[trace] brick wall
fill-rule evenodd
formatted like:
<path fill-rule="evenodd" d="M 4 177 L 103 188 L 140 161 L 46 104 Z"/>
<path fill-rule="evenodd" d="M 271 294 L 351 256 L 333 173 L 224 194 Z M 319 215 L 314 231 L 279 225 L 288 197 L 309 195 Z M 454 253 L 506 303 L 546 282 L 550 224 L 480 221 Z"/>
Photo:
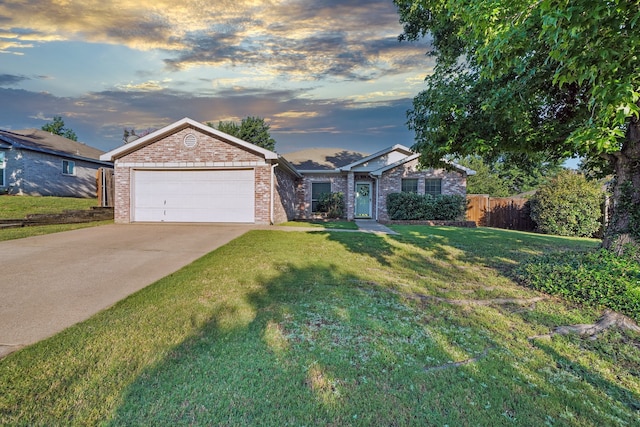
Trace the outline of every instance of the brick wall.
<path fill-rule="evenodd" d="M 317 215 L 311 212 L 312 187 L 312 183 L 319 182 L 331 182 L 331 192 L 342 192 L 345 196 L 345 207 L 347 203 L 347 179 L 346 175 L 326 173 L 315 173 L 311 174 L 306 174 L 298 184 L 298 187 L 296 192 L 297 206 L 297 212 L 296 217 L 299 219 L 310 219 Z"/>
<path fill-rule="evenodd" d="M 378 219 L 381 221 L 389 221 L 389 218 L 386 206 L 386 199 L 388 194 L 401 192 L 401 183 L 403 178 L 414 178 L 418 179 L 418 194 L 425 194 L 425 179 L 442 179 L 442 194 L 449 195 L 457 194 L 462 195 L 466 195 L 466 175 L 462 173 L 453 171 L 447 171 L 443 169 L 429 169 L 424 171 L 418 170 L 418 160 L 416 159 L 397 167 L 383 173 L 379 180 L 379 195 L 378 199 L 380 206 Z"/>
<path fill-rule="evenodd" d="M 159 169 L 163 168 L 196 169 L 210 168 L 215 169 L 234 169 L 251 167 L 255 172 L 255 223 L 266 224 L 270 222 L 271 172 L 271 166 L 265 162 L 264 157 L 249 151 L 238 145 L 217 139 L 194 128 L 188 127 L 115 160 L 114 176 L 115 182 L 115 210 L 114 214 L 115 222 L 120 223 L 130 222 L 131 216 L 131 170 L 148 168 Z M 197 139 L 197 145 L 188 148 L 183 141 L 188 134 L 194 134 Z"/>
<path fill-rule="evenodd" d="M 274 171 L 275 186 L 274 199 L 274 223 L 281 223 L 296 218 L 297 200 L 297 195 L 298 179 L 294 176 L 278 167 L 276 167 Z"/>

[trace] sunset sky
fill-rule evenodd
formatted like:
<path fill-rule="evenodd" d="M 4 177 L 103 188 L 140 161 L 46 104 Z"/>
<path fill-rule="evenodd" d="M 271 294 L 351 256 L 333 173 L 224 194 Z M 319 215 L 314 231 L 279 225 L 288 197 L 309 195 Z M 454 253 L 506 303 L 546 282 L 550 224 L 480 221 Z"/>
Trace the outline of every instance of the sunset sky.
<path fill-rule="evenodd" d="M 397 12 L 391 0 L 215 0 L 170 0 L 89 0 L 75 1 L 1 0 L 0 13 L 0 129 L 39 128 L 58 114 L 77 134 L 80 141 L 107 151 L 122 144 L 123 128 L 159 128 L 187 116 L 200 122 L 241 119 L 247 116 L 263 116 L 269 124 L 280 154 L 312 147 L 332 147 L 373 152 L 397 143 L 412 146 L 414 136 L 406 127 L 406 110 L 411 107 L 411 100 L 424 86 L 423 79 L 431 70 L 434 61 L 426 55 L 428 43 L 397 42 L 402 29 Z"/>

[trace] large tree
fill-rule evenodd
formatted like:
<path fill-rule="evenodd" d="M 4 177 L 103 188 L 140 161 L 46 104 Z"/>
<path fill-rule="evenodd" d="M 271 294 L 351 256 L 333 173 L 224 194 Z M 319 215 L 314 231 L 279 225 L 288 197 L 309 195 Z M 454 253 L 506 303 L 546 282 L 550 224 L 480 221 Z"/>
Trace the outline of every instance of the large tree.
<path fill-rule="evenodd" d="M 510 156 L 502 156 L 496 160 L 489 162 L 477 155 L 455 160 L 456 162 L 477 172 L 467 178 L 467 194 L 488 194 L 495 197 L 508 197 L 531 191 L 548 182 L 564 169 L 558 161 L 546 161 L 538 156 L 533 155 L 523 159 Z"/>
<path fill-rule="evenodd" d="M 273 151 L 275 148 L 276 141 L 272 138 L 269 131 L 270 127 L 263 118 L 251 116 L 242 119 L 241 124 L 231 121 L 220 121 L 216 127 L 211 122 L 207 122 L 206 124 L 228 134 L 266 149 Z"/>
<path fill-rule="evenodd" d="M 428 36 L 432 41 L 436 63 L 433 74 L 426 78 L 427 89 L 418 95 L 409 114 L 409 125 L 416 133 L 416 147 L 426 164 L 436 165 L 444 155 L 463 156 L 477 154 L 490 158 L 509 153 L 520 155 L 543 153 L 550 158 L 577 156 L 606 159 L 614 172 L 610 221 L 605 235 L 604 246 L 620 252 L 626 243 L 640 244 L 640 69 L 637 62 L 640 49 L 640 0 L 395 0 L 404 29 L 401 39 L 417 40 Z"/>
<path fill-rule="evenodd" d="M 75 132 L 71 129 L 65 127 L 65 124 L 61 116 L 54 116 L 53 121 L 45 124 L 41 129 L 50 133 L 62 136 L 73 141 L 77 141 L 77 136 Z"/>

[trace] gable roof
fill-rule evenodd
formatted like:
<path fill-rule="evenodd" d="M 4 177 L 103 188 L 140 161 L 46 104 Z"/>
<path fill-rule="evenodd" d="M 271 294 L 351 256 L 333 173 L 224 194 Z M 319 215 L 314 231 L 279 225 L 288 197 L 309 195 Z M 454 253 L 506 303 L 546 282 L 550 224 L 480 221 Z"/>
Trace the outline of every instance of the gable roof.
<path fill-rule="evenodd" d="M 87 145 L 46 131 L 35 129 L 27 129 L 10 131 L 0 130 L 0 144 L 13 147 L 20 149 L 34 151 L 63 157 L 102 163 L 99 158 L 104 152 L 96 148 Z"/>
<path fill-rule="evenodd" d="M 285 158 L 299 171 L 335 171 L 344 166 L 369 156 L 365 153 L 337 148 L 311 148 L 281 155 Z"/>
<path fill-rule="evenodd" d="M 185 128 L 192 127 L 202 132 L 233 143 L 261 155 L 266 159 L 278 159 L 278 155 L 274 152 L 263 148 L 225 133 L 186 117 L 180 120 L 151 133 L 132 142 L 119 147 L 108 152 L 99 157 L 103 160 L 113 161 L 116 159 L 124 156 Z"/>
<path fill-rule="evenodd" d="M 397 144 L 372 154 L 366 157 L 344 166 L 339 169 L 345 171 L 349 171 L 356 167 L 365 165 L 367 163 L 378 158 L 385 156 L 393 152 L 397 151 L 406 156 L 412 155 L 413 153 L 410 149 L 400 144 Z"/>
<path fill-rule="evenodd" d="M 406 146 L 397 144 L 369 155 L 364 153 L 333 148 L 312 148 L 283 155 L 300 173 L 337 173 L 353 171 L 368 173 L 378 177 L 384 172 L 420 157 L 420 153 L 415 153 Z M 451 167 L 468 175 L 474 175 L 475 171 L 452 162 L 445 160 Z"/>

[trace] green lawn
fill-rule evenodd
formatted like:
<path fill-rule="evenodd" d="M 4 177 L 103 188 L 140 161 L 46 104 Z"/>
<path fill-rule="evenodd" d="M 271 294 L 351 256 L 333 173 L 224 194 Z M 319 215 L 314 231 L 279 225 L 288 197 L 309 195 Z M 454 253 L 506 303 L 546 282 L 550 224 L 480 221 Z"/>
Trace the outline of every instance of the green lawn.
<path fill-rule="evenodd" d="M 587 250 L 598 242 L 482 228 L 466 229 L 439 227 L 393 226 L 400 236 L 332 232 L 290 233 L 278 231 L 253 231 L 85 321 L 51 338 L 0 360 L 0 425 L 389 425 L 576 426 L 637 425 L 640 414 L 640 336 L 613 329 L 592 340 L 575 336 L 531 337 L 549 332 L 555 326 L 594 322 L 601 312 L 584 309 L 519 286 L 510 279 L 511 270 L 521 259 L 553 250 Z"/>
<path fill-rule="evenodd" d="M 105 221 L 97 221 L 84 223 L 62 224 L 58 224 L 38 226 L 33 226 L 14 228 L 0 229 L 0 241 L 19 239 L 28 237 L 74 230 L 78 229 L 91 227 L 114 223 L 113 220 L 107 220 Z"/>
<path fill-rule="evenodd" d="M 28 214 L 41 214 L 60 213 L 66 210 L 85 209 L 89 209 L 90 207 L 97 206 L 97 199 L 74 198 L 66 197 L 45 197 L 0 195 L 0 219 L 22 219 Z"/>
<path fill-rule="evenodd" d="M 306 221 L 290 221 L 278 224 L 280 226 L 305 227 L 332 229 L 359 230 L 355 222 L 351 221 L 339 220 L 308 220 Z"/>

